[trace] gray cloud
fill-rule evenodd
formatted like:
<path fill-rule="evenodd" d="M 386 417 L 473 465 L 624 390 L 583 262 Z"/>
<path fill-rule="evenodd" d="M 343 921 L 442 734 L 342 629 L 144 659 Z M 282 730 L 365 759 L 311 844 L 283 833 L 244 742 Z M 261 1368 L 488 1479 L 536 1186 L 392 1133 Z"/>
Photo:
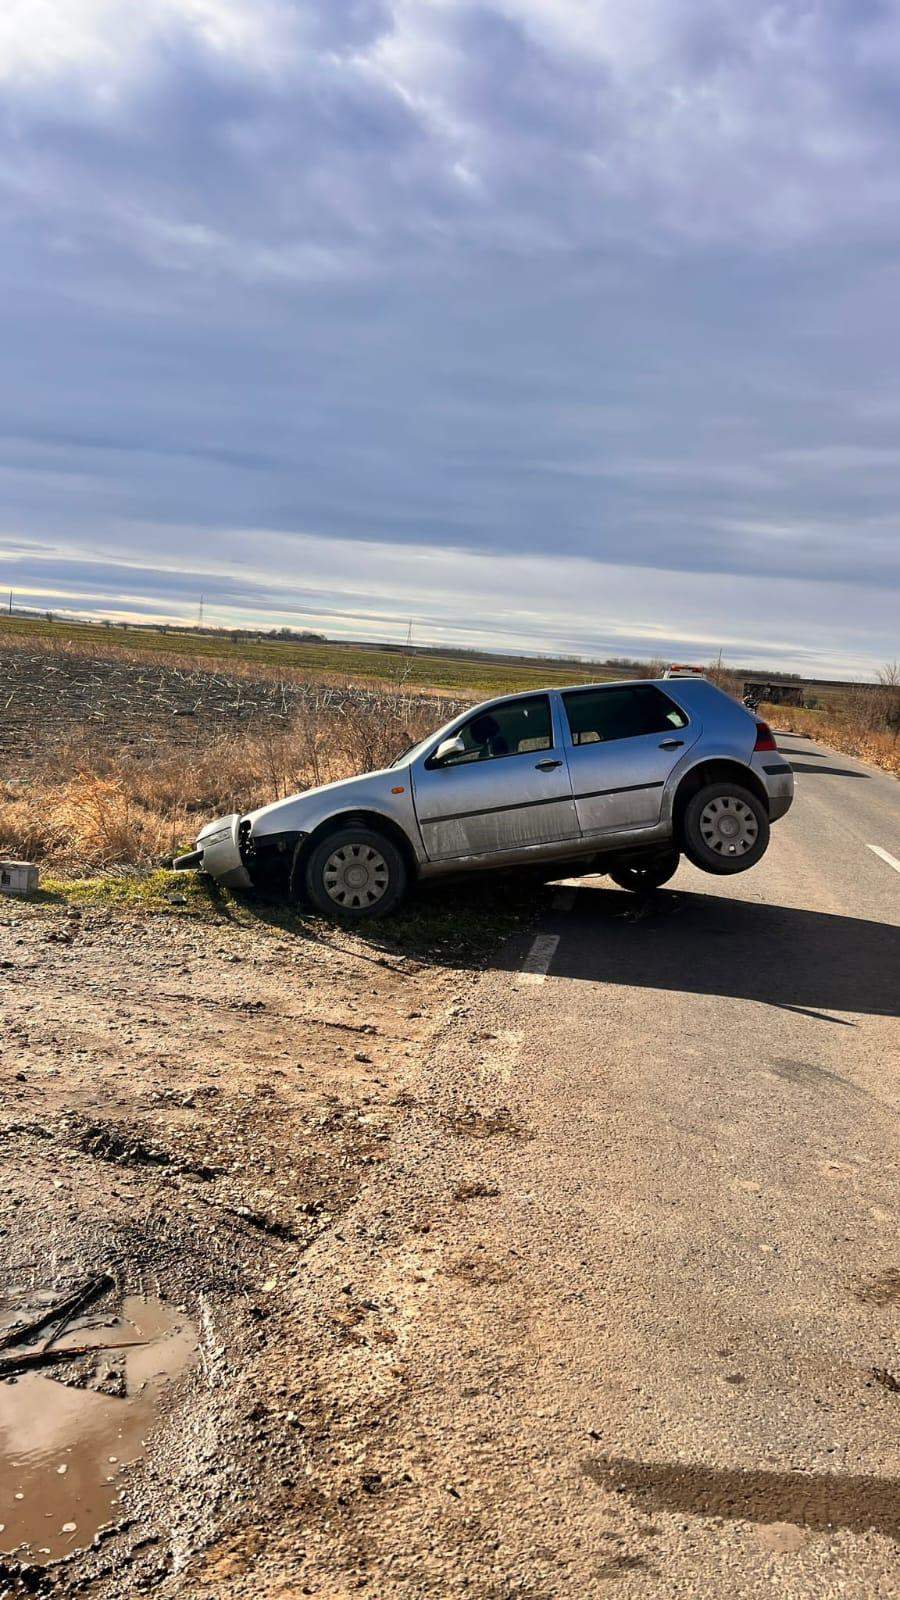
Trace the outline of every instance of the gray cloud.
<path fill-rule="evenodd" d="M 371 549 L 403 547 L 426 583 L 429 551 L 452 553 L 456 601 L 480 628 L 479 561 L 491 559 L 494 637 L 530 638 L 540 606 L 523 623 L 516 565 L 550 554 L 593 565 L 628 612 L 657 572 L 682 576 L 653 586 L 659 626 L 673 645 L 706 636 L 690 619 L 690 585 L 729 599 L 741 648 L 810 650 L 861 672 L 898 648 L 889 615 L 872 598 L 897 586 L 900 382 L 897 358 L 897 11 L 874 2 L 805 7 L 641 0 L 633 6 L 538 0 L 451 1 L 156 0 L 136 14 L 123 0 L 71 0 L 37 41 L 21 0 L 0 24 L 0 294 L 4 356 L 0 385 L 0 530 L 60 552 L 41 563 L 42 595 L 70 581 L 67 559 L 164 568 L 175 554 L 172 583 L 152 591 L 162 605 L 193 594 L 182 554 L 208 585 L 221 557 L 250 565 L 256 615 L 278 606 L 264 562 L 293 544 L 298 564 L 312 537 L 334 552 L 310 607 L 361 616 L 343 581 L 349 562 L 377 573 Z M 409 592 L 379 604 L 377 631 L 401 631 Z M 425 592 L 415 610 L 449 628 L 440 594 Z M 573 644 L 597 632 L 576 605 L 568 625 Z M 801 584 L 815 586 L 816 615 L 795 603 Z M 768 615 L 759 619 L 756 579 L 768 580 Z M 100 607 L 107 588 L 92 579 L 86 589 Z M 564 645 L 562 613 L 547 628 Z"/>

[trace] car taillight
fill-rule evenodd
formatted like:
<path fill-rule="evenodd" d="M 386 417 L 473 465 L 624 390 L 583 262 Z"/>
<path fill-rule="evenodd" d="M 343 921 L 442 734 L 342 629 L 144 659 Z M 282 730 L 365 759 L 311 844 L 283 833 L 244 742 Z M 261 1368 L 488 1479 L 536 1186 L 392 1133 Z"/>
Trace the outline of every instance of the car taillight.
<path fill-rule="evenodd" d="M 762 721 L 756 721 L 757 733 L 754 749 L 755 752 L 767 752 L 776 751 L 777 747 L 773 733 L 768 724 Z"/>

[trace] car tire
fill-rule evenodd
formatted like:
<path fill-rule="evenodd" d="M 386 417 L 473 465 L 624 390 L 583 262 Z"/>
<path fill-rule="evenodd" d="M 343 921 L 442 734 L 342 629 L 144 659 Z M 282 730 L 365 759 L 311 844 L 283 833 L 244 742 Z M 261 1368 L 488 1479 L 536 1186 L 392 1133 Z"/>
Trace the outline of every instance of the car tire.
<path fill-rule="evenodd" d="M 689 799 L 683 817 L 683 843 L 685 852 L 694 865 L 710 874 L 727 875 L 748 870 L 762 858 L 769 844 L 770 828 L 767 810 L 757 796 L 737 783 L 726 781 L 705 786 Z"/>
<path fill-rule="evenodd" d="M 674 876 L 680 862 L 680 852 L 675 849 L 664 853 L 629 861 L 625 859 L 607 869 L 608 876 L 621 888 L 640 893 L 648 893 L 660 888 Z"/>
<path fill-rule="evenodd" d="M 409 881 L 407 869 L 402 853 L 391 840 L 375 830 L 360 826 L 342 828 L 326 835 L 310 852 L 305 864 L 303 879 L 306 896 L 315 909 L 327 916 L 360 919 L 387 915 L 401 903 Z"/>

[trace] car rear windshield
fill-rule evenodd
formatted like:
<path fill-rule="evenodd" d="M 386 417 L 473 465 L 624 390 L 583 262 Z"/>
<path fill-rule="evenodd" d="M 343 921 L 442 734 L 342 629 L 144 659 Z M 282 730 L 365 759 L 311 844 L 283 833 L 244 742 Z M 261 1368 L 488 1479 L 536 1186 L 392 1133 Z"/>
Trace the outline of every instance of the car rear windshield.
<path fill-rule="evenodd" d="M 670 698 L 653 685 L 644 684 L 566 692 L 563 697 L 573 744 L 577 746 L 667 732 L 687 726 L 688 718 Z"/>

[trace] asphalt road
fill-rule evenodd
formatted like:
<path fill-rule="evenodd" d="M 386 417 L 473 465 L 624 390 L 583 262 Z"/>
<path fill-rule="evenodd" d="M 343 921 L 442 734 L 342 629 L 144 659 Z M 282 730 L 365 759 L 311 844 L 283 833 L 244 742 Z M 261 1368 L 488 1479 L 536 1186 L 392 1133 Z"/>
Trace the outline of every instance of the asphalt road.
<path fill-rule="evenodd" d="M 420 1204 L 424 1172 L 433 1198 L 431 1219 L 375 1292 L 405 1296 L 409 1319 L 401 1448 L 411 1488 L 374 1514 L 367 1532 L 380 1595 L 452 1594 L 545 1600 L 552 1596 L 871 1597 L 898 1593 L 900 1362 L 896 1341 L 900 1264 L 896 1230 L 900 979 L 900 870 L 869 847 L 900 861 L 900 785 L 855 761 L 787 736 L 780 741 L 798 776 L 797 799 L 757 870 L 718 880 L 683 865 L 669 889 L 644 904 L 597 878 L 558 892 L 533 944 L 523 939 L 460 1010 L 432 1064 L 434 1107 L 444 1107 L 444 1133 L 427 1133 L 393 1196 L 397 1214 Z"/>

